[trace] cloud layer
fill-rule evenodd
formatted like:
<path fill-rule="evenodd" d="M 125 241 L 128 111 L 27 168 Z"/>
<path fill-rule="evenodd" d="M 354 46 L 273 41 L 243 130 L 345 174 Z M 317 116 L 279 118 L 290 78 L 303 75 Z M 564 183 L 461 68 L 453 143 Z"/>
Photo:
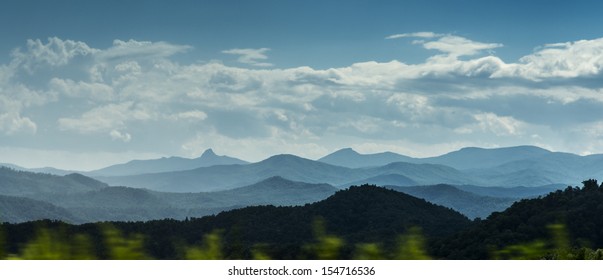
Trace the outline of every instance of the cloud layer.
<path fill-rule="evenodd" d="M 252 68 L 232 66 L 217 62 L 181 64 L 172 56 L 191 50 L 191 46 L 162 42 L 114 41 L 112 46 L 105 49 L 94 48 L 83 42 L 51 38 L 46 41 L 28 40 L 25 46 L 12 52 L 10 64 L 0 65 L 0 146 L 48 150 L 122 152 L 194 156 L 210 146 L 221 153 L 256 161 L 275 153 L 290 153 L 315 158 L 342 147 L 350 146 L 364 152 L 390 150 L 416 156 L 434 155 L 465 146 L 499 146 L 534 144 L 553 149 L 582 153 L 603 151 L 603 140 L 598 132 L 603 131 L 603 98 L 601 72 L 603 65 L 603 38 L 543 45 L 515 62 L 505 62 L 494 54 L 493 50 L 504 47 L 501 43 L 479 42 L 456 35 L 419 32 L 392 35 L 385 38 L 401 44 L 413 44 L 436 53 L 420 64 L 408 64 L 395 60 L 387 62 L 359 62 L 345 67 L 326 69 L 314 69 L 307 67 L 272 69 L 266 55 L 269 49 L 230 49 L 222 53 L 236 55 L 239 62 Z"/>

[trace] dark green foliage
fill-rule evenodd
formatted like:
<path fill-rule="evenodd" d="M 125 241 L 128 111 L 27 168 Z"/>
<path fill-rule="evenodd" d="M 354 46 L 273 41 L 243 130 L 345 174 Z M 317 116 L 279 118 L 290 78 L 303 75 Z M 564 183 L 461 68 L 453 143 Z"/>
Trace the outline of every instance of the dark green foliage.
<path fill-rule="evenodd" d="M 441 185 L 408 187 L 389 186 L 387 187 L 416 197 L 421 198 L 436 204 L 451 208 L 463 214 L 471 219 L 488 217 L 492 212 L 499 211 L 503 211 L 519 199 L 512 198 L 492 197 L 479 195 L 465 191 L 460 190 L 453 186 L 439 184 Z"/>
<path fill-rule="evenodd" d="M 383 248 L 395 248 L 399 241 L 398 236 L 406 233 L 415 226 L 423 229 L 423 234 L 428 237 L 445 237 L 461 230 L 471 224 L 467 218 L 456 212 L 401 193 L 373 186 L 365 185 L 338 192 L 326 200 L 308 205 L 291 207 L 261 206 L 250 207 L 226 212 L 213 216 L 182 221 L 170 220 L 161 220 L 145 222 L 116 222 L 73 226 L 58 222 L 45 221 L 3 225 L 8 235 L 9 252 L 16 254 L 20 249 L 18 244 L 24 244 L 33 238 L 37 228 L 57 229 L 63 228 L 67 235 L 85 234 L 90 236 L 96 255 L 102 258 L 116 258 L 103 240 L 107 226 L 116 229 L 123 238 L 130 241 L 118 243 L 137 248 L 142 246 L 151 258 L 174 259 L 189 257 L 203 257 L 205 252 L 215 250 L 201 238 L 205 235 L 213 233 L 217 230 L 223 230 L 221 235 L 223 257 L 228 259 L 251 258 L 255 256 L 261 251 L 262 255 L 278 259 L 313 258 L 352 258 L 358 251 L 356 244 L 382 244 Z M 320 250 L 307 250 L 311 243 L 326 250 L 323 255 Z M 317 219 L 321 219 L 325 222 L 318 231 L 314 224 Z M 363 251 L 365 256 L 371 249 L 365 246 Z M 385 252 L 392 258 L 397 252 Z M 191 247 L 200 249 L 191 251 L 184 249 Z M 410 242 L 420 248 L 420 244 Z M 336 248 L 337 254 L 331 255 Z"/>
<path fill-rule="evenodd" d="M 583 188 L 569 187 L 564 190 L 559 190 L 539 199 L 528 199 L 517 202 L 505 211 L 498 213 L 493 213 L 488 219 L 478 222 L 470 229 L 436 244 L 432 246 L 433 252 L 437 257 L 451 259 L 486 259 L 492 257 L 493 252 L 514 244 L 524 244 L 538 240 L 545 240 L 550 237 L 550 225 L 559 224 L 566 225 L 570 248 L 586 247 L 591 248 L 603 248 L 603 190 L 595 180 L 586 180 Z"/>

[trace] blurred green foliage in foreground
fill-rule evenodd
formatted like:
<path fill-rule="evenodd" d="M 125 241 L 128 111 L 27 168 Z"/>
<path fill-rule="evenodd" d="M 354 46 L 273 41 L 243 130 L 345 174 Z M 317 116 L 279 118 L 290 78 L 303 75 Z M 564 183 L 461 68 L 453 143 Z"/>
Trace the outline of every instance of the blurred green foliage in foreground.
<path fill-rule="evenodd" d="M 83 234 L 78 234 L 71 236 L 61 229 L 49 229 L 41 227 L 37 231 L 34 238 L 19 246 L 19 252 L 15 254 L 7 253 L 3 231 L 0 227 L 0 259 L 19 260 L 67 260 L 76 259 L 81 260 L 102 259 L 94 250 L 100 244 L 95 244 L 92 238 Z M 595 250 L 583 247 L 577 248 L 571 248 L 567 231 L 562 224 L 554 224 L 549 226 L 550 236 L 549 240 L 537 240 L 527 243 L 513 245 L 498 249 L 491 250 L 493 259 L 567 259 L 598 260 L 603 259 L 603 249 Z M 425 260 L 430 258 L 425 248 L 425 240 L 419 228 L 411 228 L 407 233 L 400 236 L 395 248 L 385 249 L 382 244 L 374 243 L 355 244 L 353 255 L 354 259 L 386 259 Z M 103 242 L 102 247 L 107 249 L 105 258 L 119 260 L 140 260 L 151 259 L 150 255 L 144 251 L 145 236 L 138 234 L 126 235 L 108 224 L 100 224 Z M 345 241 L 337 236 L 330 235 L 326 232 L 323 220 L 317 220 L 314 226 L 315 242 L 303 246 L 304 258 L 315 259 L 336 259 L 340 258 Z M 183 259 L 208 260 L 223 259 L 223 241 L 221 237 L 221 231 L 214 231 L 203 236 L 200 245 L 194 246 L 178 246 Z M 264 245 L 260 244 L 253 251 L 252 259 L 271 259 L 264 249 Z"/>

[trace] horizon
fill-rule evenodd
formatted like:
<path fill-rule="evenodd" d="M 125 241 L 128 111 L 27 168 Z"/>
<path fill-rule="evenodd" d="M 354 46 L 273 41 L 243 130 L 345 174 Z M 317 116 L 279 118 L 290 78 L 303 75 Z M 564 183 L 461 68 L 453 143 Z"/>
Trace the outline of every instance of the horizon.
<path fill-rule="evenodd" d="M 488 3 L 481 1 L 376 1 L 352 0 L 343 5 L 337 1 L 188 1 L 169 3 L 162 1 L 23 1 L 0 2 L 0 30 L 4 35 L 0 47 L 0 161 L 30 168 L 52 167 L 69 170 L 93 170 L 133 160 L 175 156 L 194 159 L 207 149 L 254 163 L 275 154 L 291 154 L 314 160 L 347 146 L 363 154 L 388 151 L 416 158 L 437 156 L 467 147 L 508 147 L 528 145 L 581 155 L 603 154 L 603 86 L 601 78 L 603 67 L 603 20 L 598 13 L 603 4 L 596 1 L 544 1 Z"/>
<path fill-rule="evenodd" d="M 340 148 L 318 157 L 314 158 L 310 158 L 295 154 L 287 153 L 280 153 L 269 155 L 266 157 L 256 161 L 251 161 L 233 156 L 227 153 L 216 153 L 213 148 L 208 148 L 197 156 L 189 157 L 176 156 L 176 155 L 142 159 L 138 158 L 134 158 L 121 162 L 114 163 L 94 169 L 66 169 L 54 166 L 32 166 L 34 167 L 20 165 L 10 162 L 0 162 L 0 166 L 3 166 L 3 164 L 14 165 L 21 168 L 32 169 L 52 168 L 66 171 L 83 172 L 89 172 L 99 170 L 111 166 L 125 164 L 134 161 L 157 160 L 162 159 L 175 158 L 194 159 L 201 158 L 206 152 L 211 150 L 215 156 L 225 156 L 245 161 L 251 164 L 260 162 L 276 156 L 293 156 L 314 161 L 318 161 L 323 158 L 341 151 L 349 149 L 360 155 L 372 155 L 384 153 L 391 153 L 416 159 L 424 159 L 441 156 L 467 149 L 498 150 L 496 149 L 527 148 L 533 148 L 542 149 L 552 153 L 568 153 L 570 152 L 562 151 L 555 151 L 532 145 L 520 145 L 516 146 L 496 147 L 482 147 L 468 146 L 442 153 L 424 157 L 415 157 L 386 150 L 370 153 L 366 153 L 360 152 L 351 147 L 346 147 Z M 583 154 L 578 154 L 570 153 L 582 157 L 586 156 L 599 155 L 595 153 L 582 155 Z"/>

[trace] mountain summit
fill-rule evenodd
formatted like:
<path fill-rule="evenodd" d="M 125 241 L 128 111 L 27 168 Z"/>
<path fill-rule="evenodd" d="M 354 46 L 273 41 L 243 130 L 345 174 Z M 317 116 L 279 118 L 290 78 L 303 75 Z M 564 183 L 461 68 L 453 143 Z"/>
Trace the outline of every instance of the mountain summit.
<path fill-rule="evenodd" d="M 236 158 L 225 156 L 217 156 L 212 149 L 206 149 L 200 157 L 192 159 L 178 157 L 174 157 L 145 160 L 133 160 L 127 163 L 114 165 L 101 169 L 90 172 L 87 174 L 95 176 L 121 176 L 176 171 L 189 170 L 202 167 L 206 167 L 216 165 L 247 164 L 247 162 Z"/>
<path fill-rule="evenodd" d="M 319 159 L 318 161 L 335 165 L 351 168 L 382 166 L 395 162 L 412 162 L 416 159 L 391 152 L 386 152 L 371 154 L 361 154 L 350 148 L 344 148 Z"/>

